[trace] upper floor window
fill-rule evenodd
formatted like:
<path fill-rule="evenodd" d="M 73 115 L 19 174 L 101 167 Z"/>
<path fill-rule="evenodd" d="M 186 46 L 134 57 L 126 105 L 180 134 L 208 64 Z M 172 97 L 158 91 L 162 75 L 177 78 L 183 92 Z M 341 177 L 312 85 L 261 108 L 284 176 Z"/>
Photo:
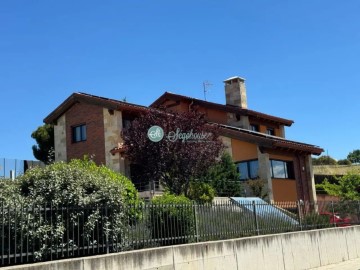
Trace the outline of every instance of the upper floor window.
<path fill-rule="evenodd" d="M 250 126 L 250 130 L 254 131 L 259 132 L 259 125 L 257 125 L 251 124 Z"/>
<path fill-rule="evenodd" d="M 275 135 L 275 131 L 274 128 L 267 128 L 266 134 L 267 133 L 269 135 L 273 135 L 274 136 Z"/>
<path fill-rule="evenodd" d="M 293 162 L 289 161 L 271 160 L 270 159 L 270 164 L 271 174 L 272 178 L 278 178 L 291 179 L 295 179 L 294 173 Z"/>
<path fill-rule="evenodd" d="M 259 170 L 258 160 L 252 160 L 248 161 L 245 161 L 237 163 L 237 167 L 238 171 L 240 174 L 240 180 L 254 179 L 258 177 L 258 168 Z"/>
<path fill-rule="evenodd" d="M 132 121 L 133 120 L 127 119 L 123 119 L 123 128 L 126 129 L 130 128 Z"/>
<path fill-rule="evenodd" d="M 86 141 L 87 137 L 86 129 L 86 125 L 85 124 L 73 127 L 72 128 L 72 140 L 73 142 L 77 142 Z"/>

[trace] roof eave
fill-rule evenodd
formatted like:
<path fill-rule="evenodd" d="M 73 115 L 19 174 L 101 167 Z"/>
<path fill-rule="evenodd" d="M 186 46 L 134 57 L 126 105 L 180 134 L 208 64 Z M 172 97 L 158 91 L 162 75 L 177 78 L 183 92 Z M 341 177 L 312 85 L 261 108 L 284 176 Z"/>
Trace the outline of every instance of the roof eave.
<path fill-rule="evenodd" d="M 228 127 L 220 126 L 221 135 L 223 135 L 238 139 L 244 140 L 251 143 L 255 143 L 260 146 L 265 148 L 289 150 L 296 152 L 316 155 L 320 155 L 324 150 L 321 148 L 311 145 L 298 142 L 289 141 L 285 139 L 279 137 L 278 139 L 272 136 L 268 136 L 265 134 L 260 134 L 255 135 L 254 132 L 246 130 L 247 131 L 238 130 L 234 128 L 233 129 Z M 282 140 L 284 141 L 277 141 Z"/>
<path fill-rule="evenodd" d="M 92 95 L 83 93 L 74 93 L 69 97 L 62 103 L 44 119 L 44 122 L 48 124 L 52 124 L 56 123 L 56 120 L 77 102 L 82 102 L 99 106 L 106 108 L 110 110 L 119 110 L 123 111 L 125 110 L 139 112 L 150 110 L 147 107 L 120 101 L 111 99 L 107 99 L 102 97 Z"/>

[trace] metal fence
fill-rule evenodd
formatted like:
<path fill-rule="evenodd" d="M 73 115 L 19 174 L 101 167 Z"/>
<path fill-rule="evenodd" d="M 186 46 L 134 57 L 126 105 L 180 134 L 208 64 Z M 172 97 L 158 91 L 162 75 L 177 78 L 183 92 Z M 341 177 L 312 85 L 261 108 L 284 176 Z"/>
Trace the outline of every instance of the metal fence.
<path fill-rule="evenodd" d="M 198 205 L 166 205 L 144 204 L 119 208 L 93 206 L 95 207 L 65 207 L 56 205 L 19 205 L 0 203 L 0 261 L 2 266 L 100 254 L 145 248 L 196 242 L 235 238 L 257 235 L 269 234 L 359 224 L 360 216 L 360 202 L 311 204 L 299 202 L 270 204 L 253 202 L 247 203 L 231 201 L 227 203 Z"/>
<path fill-rule="evenodd" d="M 25 160 L 14 159 L 0 158 L 0 179 L 13 179 L 20 175 L 24 174 L 25 171 L 36 166 L 44 166 L 44 164 L 43 163 L 39 161 Z"/>

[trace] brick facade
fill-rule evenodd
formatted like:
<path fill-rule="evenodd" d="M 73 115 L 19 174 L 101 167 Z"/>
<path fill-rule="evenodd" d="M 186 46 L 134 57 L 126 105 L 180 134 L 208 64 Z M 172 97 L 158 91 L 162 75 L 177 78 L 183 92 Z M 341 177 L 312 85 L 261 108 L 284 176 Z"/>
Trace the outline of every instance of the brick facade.
<path fill-rule="evenodd" d="M 104 131 L 103 112 L 103 108 L 99 106 L 83 103 L 75 103 L 66 113 L 66 140 L 67 160 L 78 158 L 82 159 L 84 155 L 90 156 L 94 155 L 94 161 L 98 164 L 105 164 L 105 146 Z M 72 127 L 82 124 L 86 124 L 87 132 L 87 137 L 86 141 L 78 142 L 74 143 L 72 140 Z"/>

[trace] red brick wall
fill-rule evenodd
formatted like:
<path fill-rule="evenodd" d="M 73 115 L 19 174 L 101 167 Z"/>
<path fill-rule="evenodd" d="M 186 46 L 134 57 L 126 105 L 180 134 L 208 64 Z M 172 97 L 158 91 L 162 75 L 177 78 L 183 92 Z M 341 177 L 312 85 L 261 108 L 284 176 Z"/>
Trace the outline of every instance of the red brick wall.
<path fill-rule="evenodd" d="M 98 164 L 105 164 L 105 141 L 104 134 L 103 111 L 103 107 L 82 103 L 77 103 L 69 109 L 66 113 L 66 120 L 67 160 L 78 158 L 82 159 L 84 155 L 89 155 L 87 156 L 95 155 L 94 161 Z M 87 140 L 85 141 L 73 143 L 72 140 L 72 127 L 81 124 L 86 124 L 87 132 Z"/>

